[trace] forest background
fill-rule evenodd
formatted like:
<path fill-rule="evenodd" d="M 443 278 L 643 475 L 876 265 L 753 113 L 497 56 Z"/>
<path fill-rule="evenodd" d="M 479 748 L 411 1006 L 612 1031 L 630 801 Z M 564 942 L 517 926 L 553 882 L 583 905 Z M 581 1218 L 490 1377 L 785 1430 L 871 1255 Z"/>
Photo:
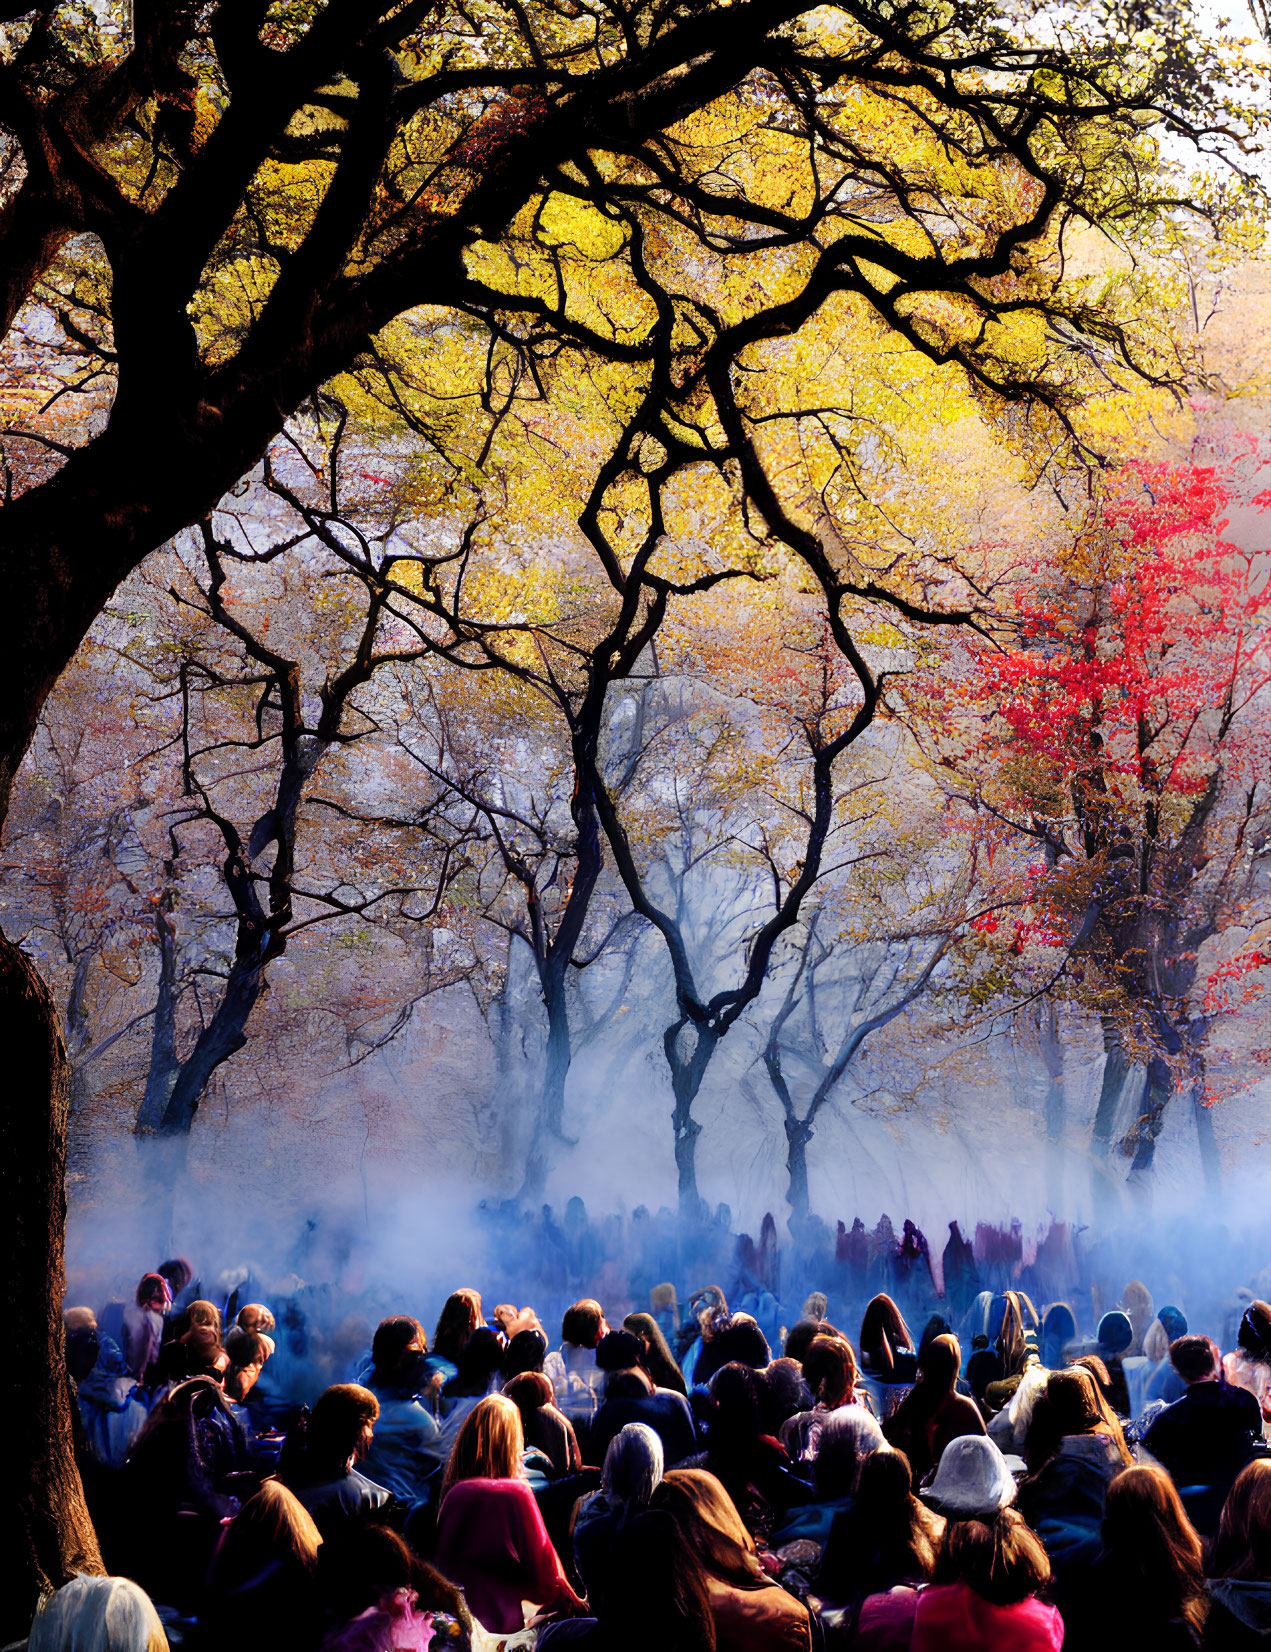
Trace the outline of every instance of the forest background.
<path fill-rule="evenodd" d="M 1264 1160 L 1268 820 L 1266 43 L 1174 6 L 581 4 L 101 4 L 2 9 L 3 561 L 11 610 L 0 665 L 4 1037 L 15 1087 L 0 1146 L 13 1231 L 10 1319 L 36 1353 L 17 1383 L 39 1423 L 14 1470 L 28 1515 L 31 1587 L 94 1555 L 69 1452 L 60 1345 L 64 1153 L 85 1245 L 140 1207 L 158 1242 L 211 1209 L 231 1231 L 256 1211 L 368 1210 L 387 1184 L 446 1208 L 480 1196 L 674 1202 L 689 1222 L 719 1197 L 802 1224 L 900 1201 L 914 1214 L 1114 1216 L 1161 1185 L 1225 1195 Z"/>

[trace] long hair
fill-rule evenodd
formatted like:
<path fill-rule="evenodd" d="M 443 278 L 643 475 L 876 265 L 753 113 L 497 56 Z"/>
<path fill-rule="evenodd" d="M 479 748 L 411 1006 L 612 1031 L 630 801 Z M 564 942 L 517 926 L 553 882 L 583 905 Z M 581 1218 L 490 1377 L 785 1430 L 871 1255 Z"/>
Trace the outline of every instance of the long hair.
<path fill-rule="evenodd" d="M 1035 1330 L 1036 1314 L 1027 1298 L 1021 1293 L 1010 1291 L 1005 1293 L 1006 1306 L 996 1345 L 1005 1378 L 1021 1374 L 1030 1356 L 1037 1353 Z M 1026 1307 L 1031 1315 L 1032 1325 L 1026 1323 Z"/>
<path fill-rule="evenodd" d="M 1236 1479 L 1224 1505 L 1213 1555 L 1212 1574 L 1220 1577 L 1271 1582 L 1271 1458 L 1258 1458 L 1249 1463 Z"/>
<path fill-rule="evenodd" d="M 653 1429 L 642 1423 L 627 1423 L 610 1441 L 602 1468 L 601 1489 L 608 1502 L 621 1504 L 626 1517 L 647 1507 L 664 1474 L 664 1449 L 661 1439 Z"/>
<path fill-rule="evenodd" d="M 944 1524 L 912 1494 L 910 1462 L 902 1451 L 877 1449 L 864 1460 L 859 1479 L 855 1504 L 835 1521 L 832 1539 L 826 1546 L 815 1582 L 816 1592 L 835 1602 L 845 1602 L 857 1595 L 863 1583 L 869 1591 L 884 1590 L 899 1582 L 929 1581 L 935 1568 L 938 1538 Z"/>
<path fill-rule="evenodd" d="M 845 1338 L 819 1334 L 812 1339 L 802 1362 L 803 1377 L 821 1404 L 830 1410 L 856 1400 L 856 1388 L 860 1375 L 854 1351 Z"/>
<path fill-rule="evenodd" d="M 149 1596 L 131 1579 L 78 1574 L 46 1599 L 36 1615 L 27 1644 L 30 1652 L 62 1652 L 71 1647 L 76 1652 L 168 1652 L 169 1645 L 162 1623 Z"/>
<path fill-rule="evenodd" d="M 715 1475 L 700 1469 L 674 1469 L 665 1476 L 653 1496 L 653 1506 L 668 1510 L 675 1518 L 685 1545 L 708 1574 L 745 1590 L 765 1587 L 771 1581 L 759 1563 L 753 1538 L 744 1525 L 730 1496 Z"/>
<path fill-rule="evenodd" d="M 418 1319 L 407 1315 L 394 1315 L 381 1320 L 374 1334 L 372 1345 L 373 1379 L 378 1385 L 388 1386 L 397 1369 L 400 1359 L 407 1347 L 418 1337 L 423 1349 L 427 1349 L 426 1333 Z"/>
<path fill-rule="evenodd" d="M 890 1367 L 899 1348 L 914 1348 L 913 1337 L 897 1304 L 886 1293 L 879 1293 L 867 1305 L 862 1321 L 859 1342 L 862 1353 L 873 1359 L 876 1353 L 882 1352 L 884 1365 Z"/>
<path fill-rule="evenodd" d="M 660 1652 L 716 1652 L 716 1631 L 710 1604 L 705 1573 L 695 1553 L 684 1544 L 677 1521 L 666 1511 L 654 1510 L 638 1513 L 613 1537 L 610 1560 L 613 1575 L 639 1584 L 639 1606 L 634 1610 L 628 1590 L 611 1588 L 606 1592 L 601 1618 L 604 1645 L 618 1652 L 646 1652 L 652 1627 Z"/>
<path fill-rule="evenodd" d="M 1103 1524 L 1103 1542 L 1119 1589 L 1123 1590 L 1131 1610 L 1168 1620 L 1183 1617 L 1195 1632 L 1203 1626 L 1207 1605 L 1201 1541 L 1188 1519 L 1170 1476 L 1160 1468 L 1143 1465 L 1124 1469 L 1108 1486 Z"/>
<path fill-rule="evenodd" d="M 214 1579 L 223 1588 L 232 1588 L 258 1573 L 269 1560 L 290 1559 L 311 1576 L 316 1573 L 319 1547 L 323 1539 L 311 1515 L 298 1498 L 277 1479 L 269 1479 L 245 1504 L 227 1528 L 214 1562 Z"/>
<path fill-rule="evenodd" d="M 442 1501 L 454 1484 L 471 1479 L 523 1478 L 522 1454 L 524 1449 L 524 1435 L 520 1412 L 514 1401 L 502 1394 L 491 1394 L 480 1400 L 463 1422 L 448 1459 L 442 1486 Z"/>
<path fill-rule="evenodd" d="M 1059 1453 L 1063 1437 L 1100 1432 L 1113 1440 L 1124 1467 L 1133 1462 L 1120 1421 L 1109 1406 L 1091 1372 L 1078 1365 L 1048 1375 L 1044 1395 L 1036 1402 L 1026 1440 L 1025 1453 L 1031 1472 L 1036 1472 Z"/>
<path fill-rule="evenodd" d="M 1015 1604 L 1037 1594 L 1051 1579 L 1050 1563 L 1040 1539 L 1030 1530 L 1017 1510 L 1006 1507 L 988 1521 L 977 1519 L 952 1521 L 947 1525 L 935 1573 L 936 1583 L 964 1582 L 985 1600 L 1000 1606 Z"/>
<path fill-rule="evenodd" d="M 661 1328 L 650 1313 L 634 1312 L 625 1317 L 623 1325 L 640 1339 L 644 1349 L 641 1365 L 649 1374 L 656 1386 L 666 1388 L 683 1394 L 687 1393 L 684 1377 L 672 1354 Z"/>
<path fill-rule="evenodd" d="M 465 1288 L 453 1292 L 442 1308 L 432 1340 L 433 1353 L 457 1365 L 459 1353 L 474 1330 L 482 1323 L 480 1294 L 472 1289 Z"/>
<path fill-rule="evenodd" d="M 339 1473 L 357 1448 L 365 1427 L 379 1419 L 379 1402 L 370 1390 L 358 1384 L 336 1384 L 327 1388 L 318 1399 L 310 1416 L 306 1438 L 306 1457 L 315 1473 Z"/>
<path fill-rule="evenodd" d="M 197 1300 L 189 1304 L 185 1312 L 186 1329 L 203 1328 L 212 1330 L 219 1341 L 222 1331 L 222 1325 L 220 1312 L 214 1303 L 204 1300 Z"/>
<path fill-rule="evenodd" d="M 905 1426 L 923 1426 L 955 1391 L 961 1364 L 961 1349 L 957 1338 L 951 1333 L 934 1336 L 924 1346 L 918 1356 L 919 1379 L 897 1409 L 894 1420 L 898 1430 Z"/>

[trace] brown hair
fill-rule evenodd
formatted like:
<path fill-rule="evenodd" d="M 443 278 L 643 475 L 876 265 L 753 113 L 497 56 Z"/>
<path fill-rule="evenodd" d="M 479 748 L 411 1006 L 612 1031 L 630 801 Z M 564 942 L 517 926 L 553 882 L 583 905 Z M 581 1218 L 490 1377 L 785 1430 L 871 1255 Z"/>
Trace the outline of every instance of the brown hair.
<path fill-rule="evenodd" d="M 562 1319 L 561 1335 L 563 1341 L 584 1348 L 593 1347 L 599 1339 L 604 1316 L 600 1303 L 593 1299 L 582 1299 L 566 1309 Z"/>
<path fill-rule="evenodd" d="M 474 1330 L 482 1323 L 481 1301 L 479 1293 L 469 1287 L 453 1292 L 442 1308 L 432 1340 L 433 1353 L 456 1364 L 459 1354 Z"/>
<path fill-rule="evenodd" d="M 1271 1459 L 1263 1457 L 1251 1461 L 1236 1479 L 1224 1505 L 1213 1556 L 1212 1572 L 1214 1576 L 1271 1582 Z"/>
<path fill-rule="evenodd" d="M 812 1340 L 802 1361 L 803 1376 L 820 1402 L 828 1408 L 835 1408 L 853 1400 L 859 1373 L 854 1351 L 845 1339 L 818 1334 Z"/>
<path fill-rule="evenodd" d="M 653 1495 L 653 1506 L 667 1509 L 675 1518 L 686 1545 L 709 1575 L 744 1589 L 764 1588 L 771 1581 L 759 1563 L 753 1538 L 742 1521 L 729 1494 L 716 1476 L 702 1469 L 675 1469 L 666 1474 Z"/>
<path fill-rule="evenodd" d="M 1035 1472 L 1058 1453 L 1062 1439 L 1066 1436 L 1093 1433 L 1105 1434 L 1113 1440 L 1123 1465 L 1128 1467 L 1133 1461 L 1120 1422 L 1104 1397 L 1092 1372 L 1080 1365 L 1049 1374 L 1044 1393 L 1035 1404 L 1026 1442 L 1025 1453 L 1031 1471 Z"/>
<path fill-rule="evenodd" d="M 327 1388 L 314 1405 L 307 1431 L 307 1454 L 321 1468 L 342 1467 L 357 1448 L 363 1429 L 379 1417 L 379 1402 L 371 1391 L 357 1384 L 337 1384 Z"/>
<path fill-rule="evenodd" d="M 205 1300 L 197 1300 L 190 1303 L 185 1312 L 185 1321 L 188 1328 L 207 1328 L 213 1330 L 219 1339 L 222 1330 L 220 1313 L 215 1304 Z"/>
<path fill-rule="evenodd" d="M 867 1355 L 873 1360 L 876 1353 L 883 1353 L 883 1365 L 889 1369 L 893 1366 L 896 1352 L 902 1347 L 913 1349 L 916 1344 L 897 1304 L 886 1293 L 880 1293 L 869 1302 L 863 1315 L 859 1344 L 863 1355 Z"/>
<path fill-rule="evenodd" d="M 1171 1344 L 1169 1356 L 1172 1365 L 1187 1384 L 1210 1378 L 1219 1367 L 1219 1355 L 1214 1343 L 1209 1337 L 1198 1334 L 1189 1334 L 1177 1339 Z"/>
<path fill-rule="evenodd" d="M 998 1606 L 1012 1605 L 1037 1594 L 1050 1580 L 1051 1568 L 1043 1545 L 1016 1510 L 1006 1506 L 990 1522 L 977 1519 L 950 1521 L 946 1528 L 935 1575 L 936 1583 L 963 1581 L 984 1599 Z"/>
<path fill-rule="evenodd" d="M 1187 1516 L 1170 1476 L 1158 1467 L 1143 1465 L 1124 1469 L 1108 1486 L 1103 1525 L 1103 1541 L 1119 1586 L 1124 1588 L 1129 1602 L 1167 1620 L 1182 1616 L 1197 1634 L 1204 1622 L 1208 1605 L 1201 1542 Z"/>
<path fill-rule="evenodd" d="M 253 1577 L 270 1559 L 291 1558 L 311 1576 L 317 1571 L 318 1549 L 323 1539 L 312 1517 L 298 1498 L 277 1479 L 269 1479 L 249 1498 L 227 1528 L 215 1560 L 215 1576 L 223 1589 L 229 1590 Z"/>
<path fill-rule="evenodd" d="M 443 1501 L 451 1487 L 465 1479 L 523 1478 L 522 1454 L 524 1449 L 524 1435 L 520 1410 L 513 1400 L 502 1394 L 491 1394 L 480 1400 L 464 1421 L 448 1459 L 441 1494 Z"/>

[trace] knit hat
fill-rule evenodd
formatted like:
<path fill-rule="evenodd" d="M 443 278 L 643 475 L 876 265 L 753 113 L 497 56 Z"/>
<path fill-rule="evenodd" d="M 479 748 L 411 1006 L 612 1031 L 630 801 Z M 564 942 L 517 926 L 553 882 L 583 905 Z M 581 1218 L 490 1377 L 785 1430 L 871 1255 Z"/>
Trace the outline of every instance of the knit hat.
<path fill-rule="evenodd" d="M 1097 1332 L 1097 1339 L 1100 1349 L 1113 1354 L 1119 1354 L 1129 1347 L 1134 1335 L 1133 1327 L 1129 1318 L 1124 1312 L 1115 1309 L 1105 1314 L 1100 1321 Z"/>
<path fill-rule="evenodd" d="M 1167 1305 L 1160 1309 L 1157 1316 L 1167 1332 L 1171 1343 L 1188 1332 L 1188 1323 L 1186 1317 L 1177 1306 Z"/>
<path fill-rule="evenodd" d="M 951 1441 L 943 1451 L 932 1485 L 922 1493 L 923 1500 L 940 1513 L 952 1519 L 990 1519 L 1015 1499 L 1015 1483 L 1005 1459 L 997 1445 L 988 1436 L 963 1436 Z"/>

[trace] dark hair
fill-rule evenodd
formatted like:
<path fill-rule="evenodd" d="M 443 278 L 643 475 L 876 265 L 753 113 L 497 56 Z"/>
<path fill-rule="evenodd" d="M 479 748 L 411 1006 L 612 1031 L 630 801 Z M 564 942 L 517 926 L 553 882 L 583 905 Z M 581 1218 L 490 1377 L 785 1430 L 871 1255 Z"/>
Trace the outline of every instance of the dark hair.
<path fill-rule="evenodd" d="M 1238 1333 L 1238 1345 L 1242 1351 L 1252 1358 L 1264 1363 L 1271 1363 L 1271 1304 L 1255 1299 L 1243 1314 Z"/>
<path fill-rule="evenodd" d="M 467 1629 L 472 1623 L 461 1592 L 415 1553 L 400 1535 L 382 1524 L 346 1524 L 318 1549 L 318 1572 L 320 1591 L 337 1621 L 348 1621 L 402 1587 L 416 1591 L 420 1611 L 439 1611 L 458 1619 Z"/>
<path fill-rule="evenodd" d="M 516 1374 L 504 1384 L 503 1393 L 511 1399 L 521 1413 L 523 1421 L 533 1412 L 554 1403 L 554 1390 L 551 1382 L 542 1371 L 528 1370 Z"/>
<path fill-rule="evenodd" d="M 610 1373 L 629 1370 L 638 1365 L 643 1349 L 638 1337 L 626 1329 L 610 1332 L 601 1338 L 595 1349 L 597 1367 L 603 1372 Z"/>
<path fill-rule="evenodd" d="M 846 1602 L 857 1596 L 863 1586 L 868 1593 L 881 1592 L 901 1582 L 930 1581 L 937 1560 L 932 1516 L 911 1491 L 911 1467 L 905 1454 L 894 1449 L 870 1452 L 861 1468 L 854 1506 L 835 1522 L 823 1554 L 815 1591 L 833 1602 Z"/>
<path fill-rule="evenodd" d="M 764 1369 L 770 1362 L 772 1357 L 769 1345 L 760 1327 L 752 1317 L 738 1314 L 732 1320 L 728 1327 L 719 1333 L 716 1342 L 720 1357 L 727 1363 L 737 1363 L 747 1365 L 754 1369 Z"/>
<path fill-rule="evenodd" d="M 672 1354 L 663 1331 L 650 1313 L 634 1312 L 624 1317 L 624 1327 L 639 1339 L 642 1349 L 639 1363 L 656 1385 L 685 1395 L 687 1391 L 683 1375 Z"/>
<path fill-rule="evenodd" d="M 1212 1375 L 1218 1364 L 1213 1343 L 1206 1335 L 1190 1334 L 1176 1339 L 1170 1346 L 1169 1358 L 1172 1365 L 1179 1375 L 1188 1383 L 1207 1378 Z"/>
<path fill-rule="evenodd" d="M 638 1367 L 633 1367 L 626 1370 L 614 1372 L 608 1376 L 604 1391 L 605 1401 L 630 1400 L 648 1398 L 653 1386 L 648 1374 Z"/>
<path fill-rule="evenodd" d="M 379 1404 L 374 1394 L 358 1384 L 339 1384 L 328 1387 L 316 1401 L 309 1419 L 306 1442 L 308 1459 L 316 1473 L 327 1469 L 334 1472 L 343 1467 L 358 1445 L 363 1429 L 379 1417 Z"/>
<path fill-rule="evenodd" d="M 504 1352 L 503 1368 L 506 1380 L 510 1380 L 522 1374 L 540 1371 L 548 1349 L 548 1342 L 544 1333 L 534 1328 L 528 1328 L 516 1333 L 509 1342 Z"/>
<path fill-rule="evenodd" d="M 1006 1506 L 988 1522 L 979 1519 L 953 1520 L 947 1524 L 935 1572 L 936 1583 L 965 1582 L 982 1598 L 1000 1607 L 1015 1604 L 1037 1594 L 1050 1581 L 1051 1567 L 1041 1540 L 1031 1531 L 1017 1510 Z"/>
<path fill-rule="evenodd" d="M 802 1362 L 813 1340 L 820 1335 L 831 1335 L 824 1323 L 809 1318 L 797 1321 L 787 1334 L 784 1346 L 784 1355 Z"/>
<path fill-rule="evenodd" d="M 160 1264 L 156 1272 L 167 1281 L 174 1298 L 185 1289 L 193 1277 L 193 1270 L 188 1261 L 183 1258 L 172 1258 Z"/>
<path fill-rule="evenodd" d="M 448 1398 L 483 1396 L 489 1391 L 492 1379 L 503 1372 L 503 1346 L 496 1332 L 485 1326 L 480 1326 L 471 1334 L 459 1356 L 457 1375 L 447 1382 L 443 1391 Z"/>
<path fill-rule="evenodd" d="M 599 1342 L 603 1319 L 603 1311 L 599 1303 L 593 1299 L 582 1299 L 568 1308 L 563 1315 L 561 1331 L 563 1341 L 579 1347 L 592 1348 Z"/>
<path fill-rule="evenodd" d="M 372 1343 L 373 1379 L 378 1385 L 385 1386 L 390 1384 L 403 1353 L 417 1336 L 426 1348 L 426 1336 L 422 1325 L 415 1317 L 395 1314 L 382 1320 L 375 1331 Z"/>
<path fill-rule="evenodd" d="M 914 1345 L 912 1335 L 898 1306 L 887 1294 L 879 1293 L 868 1304 L 863 1316 L 859 1341 L 862 1356 L 868 1357 L 872 1365 L 889 1375 L 894 1370 L 895 1356 L 900 1349 L 912 1349 Z"/>
<path fill-rule="evenodd" d="M 1211 1565 L 1211 1575 L 1271 1583 L 1271 1459 L 1263 1457 L 1251 1461 L 1236 1479 L 1224 1505 Z"/>
<path fill-rule="evenodd" d="M 264 1362 L 268 1352 L 263 1339 L 259 1334 L 252 1332 L 241 1332 L 230 1340 L 225 1348 L 232 1368 L 243 1369 L 251 1365 Z"/>
<path fill-rule="evenodd" d="M 663 1510 L 648 1510 L 632 1516 L 612 1538 L 609 1562 L 614 1579 L 639 1580 L 640 1609 L 634 1612 L 627 1589 L 606 1589 L 601 1616 L 604 1644 L 618 1652 L 642 1652 L 647 1649 L 650 1623 L 656 1624 L 657 1640 L 662 1652 L 716 1652 L 716 1631 L 708 1594 L 705 1571 L 693 1547 L 684 1541 L 675 1516 Z"/>
<path fill-rule="evenodd" d="M 1201 1541 L 1188 1518 L 1170 1476 L 1158 1467 L 1142 1465 L 1124 1469 L 1108 1486 L 1102 1530 L 1104 1546 L 1118 1590 L 1123 1591 L 1128 1609 L 1136 1616 L 1167 1620 L 1184 1617 L 1196 1636 L 1202 1627 L 1208 1606 Z"/>
<path fill-rule="evenodd" d="M 471 1334 L 481 1324 L 480 1297 L 476 1291 L 465 1288 L 452 1293 L 442 1308 L 432 1340 L 432 1347 L 435 1355 L 457 1364 L 459 1355 Z"/>
<path fill-rule="evenodd" d="M 135 1301 L 138 1306 L 145 1306 L 157 1295 L 162 1295 L 166 1292 L 170 1293 L 166 1278 L 161 1273 L 147 1273 L 141 1278 L 136 1289 Z"/>

